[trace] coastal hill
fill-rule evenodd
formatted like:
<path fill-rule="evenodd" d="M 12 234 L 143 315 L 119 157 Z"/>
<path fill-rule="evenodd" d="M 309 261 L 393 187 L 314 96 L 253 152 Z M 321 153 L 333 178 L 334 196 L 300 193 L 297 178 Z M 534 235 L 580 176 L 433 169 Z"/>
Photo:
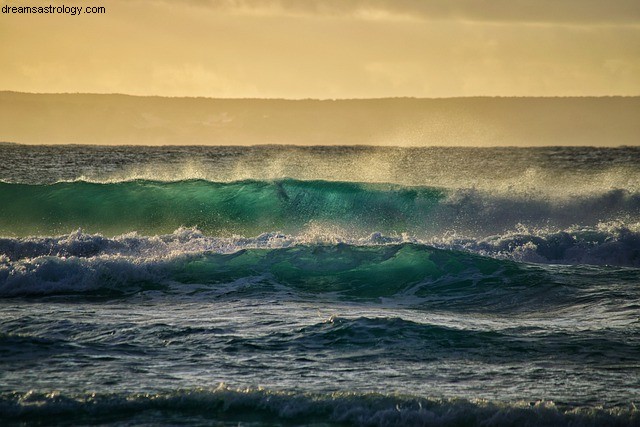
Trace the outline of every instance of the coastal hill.
<path fill-rule="evenodd" d="M 178 98 L 96 94 L 33 94 L 0 91 L 0 141 L 30 144 L 83 144 L 252 145 L 257 144 L 348 145 L 353 144 L 410 146 L 425 145 L 469 146 L 496 146 L 589 145 L 603 146 L 640 145 L 640 97 L 562 97 L 554 98 L 498 97 L 449 98 L 433 99 L 399 98 L 347 100 L 218 99 L 206 98 Z"/>

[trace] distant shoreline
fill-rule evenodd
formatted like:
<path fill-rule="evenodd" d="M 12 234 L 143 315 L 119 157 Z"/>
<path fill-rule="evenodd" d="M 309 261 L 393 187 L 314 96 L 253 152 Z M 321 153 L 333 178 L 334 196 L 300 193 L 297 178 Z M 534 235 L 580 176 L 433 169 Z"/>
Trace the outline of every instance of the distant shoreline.
<path fill-rule="evenodd" d="M 243 101 L 328 101 L 371 101 L 394 100 L 451 100 L 494 99 L 597 99 L 620 98 L 640 98 L 640 94 L 636 95 L 596 95 L 556 96 L 535 96 L 501 95 L 491 96 L 487 95 L 467 96 L 435 97 L 417 97 L 409 96 L 375 97 L 367 98 L 363 97 L 355 98 L 293 98 L 271 97 L 260 98 L 258 97 L 223 97 L 201 96 L 190 96 L 186 95 L 182 96 L 135 94 L 116 92 L 109 93 L 87 92 L 29 92 L 10 90 L 0 90 L 0 97 L 4 94 L 36 95 L 41 96 L 58 96 L 62 95 L 85 96 L 118 96 L 136 98 L 143 98 L 200 100 Z"/>
<path fill-rule="evenodd" d="M 291 144 L 270 144 L 236 145 L 195 144 L 187 145 L 165 144 L 110 144 L 54 143 L 35 144 L 12 142 L 0 142 L 0 147 L 88 147 L 100 149 L 127 148 L 165 148 L 169 149 L 208 148 L 251 149 L 251 148 L 270 149 L 328 149 L 333 148 L 338 149 L 343 148 L 369 150 L 392 150 L 396 149 L 409 150 L 435 149 L 476 150 L 487 150 L 498 149 L 521 150 L 525 151 L 530 150 L 577 149 L 604 149 L 609 150 L 640 149 L 640 145 L 597 146 L 593 145 L 559 145 L 537 146 L 517 146 L 513 145 L 475 146 L 471 145 L 461 146 L 430 145 L 418 146 L 384 145 L 366 145 L 362 144 L 342 145 L 313 145 Z"/>
<path fill-rule="evenodd" d="M 40 94 L 0 91 L 0 140 L 30 144 L 54 145 L 65 144 L 101 145 L 186 146 L 217 145 L 234 146 L 277 145 L 324 146 L 330 145 L 399 146 L 501 146 L 533 147 L 542 146 L 590 146 L 611 147 L 640 145 L 640 96 L 572 97 L 497 97 L 349 99 L 333 100 L 237 99 L 145 96 L 113 94 Z"/>

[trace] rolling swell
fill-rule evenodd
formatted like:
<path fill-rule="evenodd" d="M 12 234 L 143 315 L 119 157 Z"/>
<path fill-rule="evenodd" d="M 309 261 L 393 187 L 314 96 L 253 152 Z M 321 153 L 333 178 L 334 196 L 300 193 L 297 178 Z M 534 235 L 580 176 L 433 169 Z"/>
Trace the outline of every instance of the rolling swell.
<path fill-rule="evenodd" d="M 427 398 L 404 395 L 347 392 L 337 393 L 299 393 L 258 389 L 234 389 L 222 384 L 218 387 L 210 389 L 188 389 L 152 394 L 70 394 L 29 392 L 25 393 L 5 393 L 0 395 L 0 421 L 12 424 L 30 423 L 37 424 L 50 421 L 52 417 L 65 420 L 69 425 L 86 423 L 106 425 L 119 425 L 123 423 L 165 425 L 192 423 L 198 424 L 235 425 L 239 423 L 253 423 L 281 425 L 319 424 L 324 425 L 410 426 L 436 425 L 441 426 L 483 425 L 502 426 L 525 425 L 588 426 L 632 426 L 638 422 L 638 412 L 633 406 L 605 408 L 573 407 L 544 401 L 503 403 L 480 400 Z"/>
<path fill-rule="evenodd" d="M 140 290 L 156 287 L 160 284 L 165 287 L 190 284 L 214 287 L 219 285 L 254 279 L 263 284 L 275 283 L 302 292 L 324 294 L 336 293 L 346 297 L 361 298 L 392 297 L 410 289 L 415 285 L 428 283 L 434 289 L 440 288 L 454 290 L 458 287 L 470 287 L 486 282 L 494 284 L 511 281 L 512 277 L 526 275 L 533 267 L 521 266 L 509 261 L 503 261 L 462 252 L 448 251 L 411 243 L 373 246 L 355 246 L 340 243 L 336 245 L 304 245 L 274 249 L 244 249 L 228 254 L 204 252 L 149 257 L 110 255 L 79 257 L 40 256 L 12 261 L 5 258 L 0 265 L 0 293 L 4 295 L 46 295 L 62 293 L 81 293 L 101 291 L 127 292 L 131 289 Z M 429 293 L 426 288 L 418 292 Z"/>
<path fill-rule="evenodd" d="M 237 351 L 241 348 L 245 351 L 257 352 L 261 351 L 282 354 L 286 353 L 330 356 L 326 353 L 339 353 L 359 359 L 369 356 L 376 360 L 378 350 L 384 350 L 386 360 L 420 361 L 438 361 L 450 359 L 478 360 L 488 363 L 518 363 L 522 361 L 545 360 L 551 357 L 560 357 L 578 363 L 599 363 L 604 358 L 616 363 L 634 363 L 637 358 L 638 339 L 620 335 L 610 330 L 584 331 L 581 335 L 544 331 L 540 328 L 530 327 L 508 328 L 501 330 L 468 329 L 450 326 L 416 322 L 396 317 L 374 318 L 366 317 L 348 318 L 333 316 L 323 322 L 303 327 L 293 331 L 272 333 L 266 336 L 239 338 L 227 341 L 225 351 Z"/>
<path fill-rule="evenodd" d="M 589 268 L 573 269 L 567 275 L 557 268 L 551 271 L 536 266 L 411 243 L 361 246 L 340 243 L 333 245 L 298 245 L 290 247 L 241 249 L 232 253 L 218 253 L 209 251 L 146 256 L 107 254 L 87 257 L 50 255 L 12 260 L 0 258 L 0 297 L 67 295 L 119 297 L 148 291 L 197 296 L 201 298 L 292 298 L 379 302 L 422 309 L 470 310 L 491 312 L 532 311 L 569 306 L 575 302 L 577 292 L 582 294 L 578 304 L 597 304 L 612 297 L 615 292 L 627 292 L 614 287 L 590 290 L 583 289 L 581 277 L 594 274 Z M 637 270 L 604 270 L 603 279 L 615 283 L 617 277 L 637 277 Z"/>

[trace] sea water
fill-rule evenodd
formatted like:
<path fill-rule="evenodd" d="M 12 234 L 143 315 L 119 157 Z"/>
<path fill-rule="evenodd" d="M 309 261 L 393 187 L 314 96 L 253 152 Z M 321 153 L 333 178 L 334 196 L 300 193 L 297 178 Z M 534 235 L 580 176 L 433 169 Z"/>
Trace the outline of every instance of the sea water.
<path fill-rule="evenodd" d="M 640 379 L 640 148 L 412 148 L 263 146 L 259 147 L 118 147 L 1 145 L 0 164 L 0 420 L 1 424 L 133 425 L 639 425 Z"/>

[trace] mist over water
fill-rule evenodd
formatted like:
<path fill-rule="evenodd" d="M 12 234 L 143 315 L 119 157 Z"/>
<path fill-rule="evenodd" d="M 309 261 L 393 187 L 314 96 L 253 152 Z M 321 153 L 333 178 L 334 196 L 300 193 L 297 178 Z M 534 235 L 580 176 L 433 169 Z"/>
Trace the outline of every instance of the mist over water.
<path fill-rule="evenodd" d="M 246 147 L 218 146 L 157 147 L 45 146 L 7 145 L 0 148 L 4 161 L 0 168 L 4 182 L 31 183 L 52 183 L 60 181 L 83 180 L 94 182 L 118 182 L 138 179 L 165 181 L 200 179 L 217 182 L 284 179 L 388 183 L 416 186 L 428 186 L 455 189 L 477 189 L 517 193 L 569 195 L 579 192 L 594 192 L 618 189 L 637 191 L 640 179 L 637 167 L 640 151 L 637 147 L 601 148 L 594 147 L 488 148 L 458 147 L 421 147 L 415 148 L 348 146 L 260 146 Z"/>
<path fill-rule="evenodd" d="M 640 148 L 415 148 L 262 146 L 258 147 L 117 147 L 0 145 L 0 376 L 0 422 L 41 423 L 53 420 L 71 423 L 138 424 L 210 423 L 393 425 L 635 425 L 640 421 L 637 404 L 640 375 Z"/>

